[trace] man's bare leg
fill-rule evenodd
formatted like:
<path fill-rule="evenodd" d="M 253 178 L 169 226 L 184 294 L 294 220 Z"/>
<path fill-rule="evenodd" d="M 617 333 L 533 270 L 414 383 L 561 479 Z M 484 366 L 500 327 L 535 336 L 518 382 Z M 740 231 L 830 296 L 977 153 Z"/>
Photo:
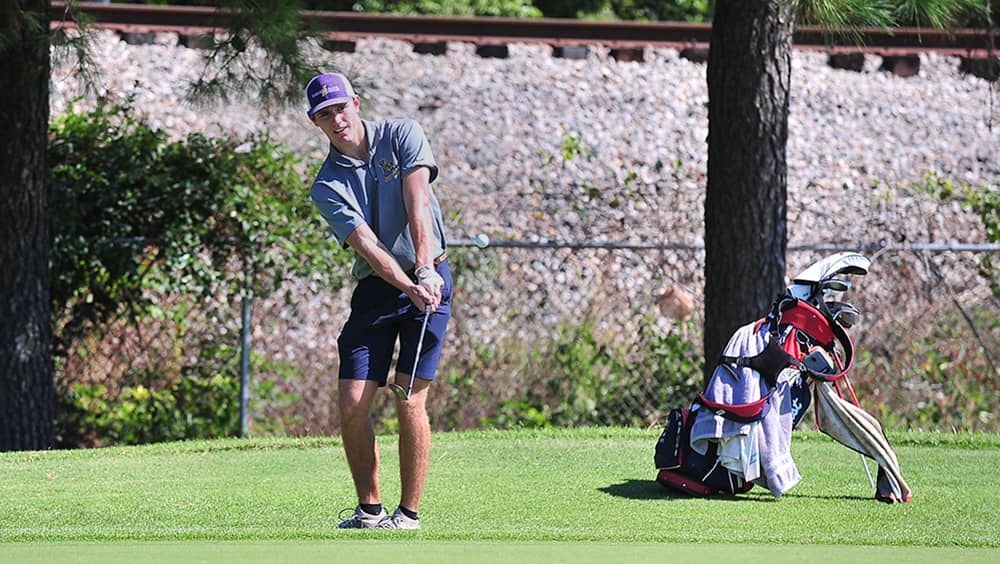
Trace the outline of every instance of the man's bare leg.
<path fill-rule="evenodd" d="M 426 478 L 430 451 L 431 432 L 426 407 L 426 402 L 430 381 L 415 377 L 413 391 L 409 400 L 403 401 L 396 399 L 397 414 L 399 418 L 399 446 L 401 493 L 400 505 L 414 513 L 418 510 Z M 409 375 L 397 374 L 395 380 L 405 386 L 409 380 Z"/>
<path fill-rule="evenodd" d="M 381 502 L 378 477 L 379 469 L 379 458 L 376 439 L 370 417 L 371 406 L 378 387 L 376 382 L 370 381 L 340 379 L 338 405 L 340 414 L 341 432 L 346 455 L 360 504 L 377 504 Z"/>

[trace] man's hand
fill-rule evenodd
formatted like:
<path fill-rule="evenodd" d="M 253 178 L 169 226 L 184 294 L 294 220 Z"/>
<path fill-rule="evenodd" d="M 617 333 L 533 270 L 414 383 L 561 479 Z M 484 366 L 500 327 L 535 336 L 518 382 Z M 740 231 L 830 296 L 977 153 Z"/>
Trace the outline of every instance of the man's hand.
<path fill-rule="evenodd" d="M 409 285 L 404 291 L 411 300 L 421 311 L 430 313 L 436 311 L 440 301 L 440 294 L 435 295 L 422 284 L 418 283 Z"/>
<path fill-rule="evenodd" d="M 427 290 L 436 298 L 435 302 L 440 302 L 441 292 L 444 285 L 444 279 L 437 273 L 432 265 L 425 265 L 416 269 L 415 274 L 419 284 Z"/>

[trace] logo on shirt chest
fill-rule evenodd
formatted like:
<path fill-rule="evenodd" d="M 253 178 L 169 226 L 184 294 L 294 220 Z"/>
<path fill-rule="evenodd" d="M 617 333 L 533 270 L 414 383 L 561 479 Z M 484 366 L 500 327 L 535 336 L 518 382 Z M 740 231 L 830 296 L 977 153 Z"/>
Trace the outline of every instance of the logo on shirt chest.
<path fill-rule="evenodd" d="M 381 170 L 383 179 L 388 182 L 398 176 L 400 172 L 399 165 L 396 163 L 383 158 L 378 161 L 378 164 Z"/>

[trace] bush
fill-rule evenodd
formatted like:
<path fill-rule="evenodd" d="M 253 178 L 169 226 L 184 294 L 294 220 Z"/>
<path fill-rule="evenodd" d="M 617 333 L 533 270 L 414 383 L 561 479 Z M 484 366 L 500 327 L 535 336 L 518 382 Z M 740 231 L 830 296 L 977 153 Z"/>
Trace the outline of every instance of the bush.
<path fill-rule="evenodd" d="M 134 315 L 148 314 L 154 302 L 149 290 L 178 292 L 204 299 L 220 294 L 268 296 L 290 275 L 311 276 L 328 287 L 339 288 L 349 254 L 330 242 L 326 227 L 313 211 L 294 157 L 263 135 L 240 140 L 214 139 L 192 133 L 183 141 L 169 141 L 164 131 L 151 129 L 133 119 L 131 107 L 99 105 L 92 113 L 78 114 L 71 111 L 50 125 L 50 203 L 52 232 L 53 310 L 57 318 L 57 350 L 65 350 L 66 343 L 125 309 Z"/>
<path fill-rule="evenodd" d="M 901 329 L 887 331 L 870 350 L 860 349 L 854 373 L 865 376 L 856 381 L 861 401 L 890 428 L 943 429 L 992 432 L 997 430 L 998 400 L 996 390 L 1000 356 L 1000 315 L 996 306 L 1000 303 L 1000 291 L 996 268 L 988 253 L 980 253 L 977 259 L 978 271 L 993 292 L 965 292 L 960 296 L 949 288 L 941 273 L 948 266 L 935 266 L 935 261 L 926 260 L 937 283 L 933 291 L 947 297 L 931 311 L 927 305 L 914 309 L 901 304 L 894 314 L 893 327 Z M 977 187 L 947 179 L 933 172 L 927 172 L 922 182 L 904 189 L 945 202 L 954 202 L 978 215 L 985 229 L 986 240 L 1000 243 L 1000 192 L 996 187 L 984 186 Z"/>
<path fill-rule="evenodd" d="M 239 140 L 211 138 L 193 133 L 182 141 L 171 141 L 164 131 L 152 129 L 134 119 L 131 107 L 100 104 L 90 113 L 69 112 L 51 123 L 49 143 L 52 291 L 58 388 L 73 408 L 99 411 L 66 424 L 67 436 L 81 435 L 79 423 L 92 423 L 108 434 L 99 438 L 127 442 L 188 438 L 192 434 L 232 434 L 230 404 L 239 400 L 231 385 L 238 369 L 239 352 L 230 348 L 226 362 L 204 366 L 206 347 L 218 353 L 218 329 L 240 318 L 232 306 L 238 298 L 266 298 L 291 277 L 308 279 L 314 287 L 338 288 L 343 283 L 350 254 L 330 239 L 326 226 L 312 208 L 304 178 L 296 169 L 297 161 L 291 154 L 262 134 Z M 107 346 L 103 335 L 113 327 L 129 339 L 156 331 L 167 353 L 152 366 L 113 367 L 121 382 L 72 381 L 66 360 L 78 345 L 92 354 Z M 145 353 L 149 340 L 139 338 L 137 347 Z"/>
<path fill-rule="evenodd" d="M 650 317 L 640 320 L 638 337 L 631 346 L 623 344 L 613 335 L 603 333 L 591 322 L 563 325 L 552 342 L 544 343 L 522 354 L 532 366 L 523 372 L 541 379 L 537 382 L 520 382 L 511 399 L 503 400 L 495 411 L 482 419 L 483 426 L 495 428 L 608 425 L 648 427 L 655 424 L 670 408 L 689 403 L 701 388 L 702 361 L 692 345 L 673 332 L 665 334 L 655 327 Z"/>
<path fill-rule="evenodd" d="M 545 17 L 641 21 L 711 22 L 715 0 L 301 0 L 302 9 L 314 10 L 457 16 L 496 16 L 522 18 Z M 987 4 L 982 0 L 936 0 L 919 3 L 895 1 L 886 15 L 902 26 L 947 26 L 963 28 L 987 28 Z M 840 14 L 833 19 L 849 22 L 858 16 L 858 6 L 816 1 L 802 3 L 801 24 L 834 23 L 826 14 L 833 13 Z M 211 6 L 219 4 L 213 0 L 148 0 L 148 3 Z M 1000 1 L 991 3 L 993 25 L 1000 23 Z M 921 4 L 926 6 L 922 12 L 913 8 Z"/>
<path fill-rule="evenodd" d="M 949 316 L 941 314 L 934 324 L 911 332 L 907 341 L 874 355 L 869 351 L 861 351 L 854 372 L 867 375 L 865 379 L 857 383 L 859 396 L 866 407 L 871 406 L 873 412 L 887 428 L 926 430 L 957 430 L 983 432 L 996 432 L 1000 423 L 996 418 L 1000 404 L 996 391 L 997 367 L 991 364 L 979 343 L 969 338 L 965 326 L 967 321 L 956 313 Z M 1000 318 L 994 308 L 976 307 L 968 312 L 973 322 L 983 333 L 989 343 L 997 343 L 1000 336 Z"/>
<path fill-rule="evenodd" d="M 316 5 L 336 5 L 345 7 L 324 9 L 350 10 L 363 12 L 455 16 L 486 16 L 524 18 L 532 18 L 541 17 L 541 11 L 532 4 L 531 0 L 361 0 L 350 2 L 331 2 L 320 0 L 313 0 Z"/>
<path fill-rule="evenodd" d="M 240 429 L 240 389 L 239 354 L 234 348 L 223 345 L 203 347 L 197 363 L 183 369 L 181 378 L 139 370 L 128 373 L 113 389 L 101 384 L 76 383 L 65 386 L 59 398 L 60 413 L 57 427 L 60 446 L 89 446 L 132 445 L 181 440 L 221 438 L 237 434 Z M 281 392 L 274 381 L 259 381 L 254 386 L 250 408 L 252 412 L 288 405 L 298 400 L 296 396 Z M 297 378 L 297 374 L 286 366 L 279 366 L 255 356 L 252 372 L 264 371 L 281 374 L 286 379 Z M 259 430 L 270 434 L 280 434 L 285 426 L 296 423 L 293 415 L 291 420 L 273 419 L 267 427 Z"/>
<path fill-rule="evenodd" d="M 298 2 L 302 9 L 330 11 L 433 15 L 454 16 L 495 16 L 521 18 L 541 17 L 541 11 L 533 5 L 531 0 L 302 0 Z M 167 4 L 213 6 L 220 4 L 212 0 L 172 0 Z M 237 0 L 229 2 L 240 4 Z"/>
<path fill-rule="evenodd" d="M 928 194 L 945 202 L 954 201 L 978 215 L 985 229 L 987 241 L 1000 244 L 1000 186 L 985 186 L 977 187 L 961 182 L 956 182 L 943 178 L 932 172 L 927 172 L 923 183 L 914 187 L 917 191 Z M 984 254 L 979 260 L 980 275 L 989 282 L 994 295 L 1000 296 L 1000 278 L 997 267 L 989 254 Z"/>

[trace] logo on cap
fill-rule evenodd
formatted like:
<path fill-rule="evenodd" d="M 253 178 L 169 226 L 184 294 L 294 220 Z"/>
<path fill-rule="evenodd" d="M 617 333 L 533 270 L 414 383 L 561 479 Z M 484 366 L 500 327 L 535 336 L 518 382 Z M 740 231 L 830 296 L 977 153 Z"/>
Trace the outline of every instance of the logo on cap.
<path fill-rule="evenodd" d="M 321 109 L 334 104 L 345 103 L 354 97 L 354 91 L 347 78 L 337 73 L 316 75 L 306 86 L 307 99 L 311 106 L 309 113 L 310 117 Z"/>
<path fill-rule="evenodd" d="M 321 92 L 321 97 L 326 98 L 332 93 L 340 92 L 343 90 L 339 86 L 335 85 L 323 85 Z"/>

